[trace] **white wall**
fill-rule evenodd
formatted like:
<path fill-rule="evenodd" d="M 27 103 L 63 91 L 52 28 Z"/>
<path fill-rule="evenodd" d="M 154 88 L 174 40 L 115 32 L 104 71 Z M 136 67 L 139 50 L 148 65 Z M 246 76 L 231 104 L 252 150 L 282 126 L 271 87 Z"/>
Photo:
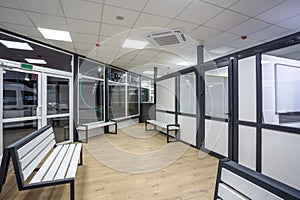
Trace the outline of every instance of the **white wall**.
<path fill-rule="evenodd" d="M 175 110 L 175 78 L 170 78 L 156 83 L 156 108 L 160 110 L 176 111 Z"/>
<path fill-rule="evenodd" d="M 239 129 L 239 140 L 238 147 L 239 145 L 239 150 L 238 154 L 239 158 L 238 157 L 239 164 L 243 165 L 251 169 L 256 170 L 256 127 L 241 126 L 240 124 Z"/>
<path fill-rule="evenodd" d="M 206 119 L 205 122 L 205 148 L 209 150 L 211 150 L 224 156 L 228 157 L 228 122 L 224 122 L 209 120 Z"/>
<path fill-rule="evenodd" d="M 195 117 L 191 117 L 179 115 L 178 117 L 178 121 L 180 125 L 180 139 L 190 144 L 192 144 L 196 146 L 196 141 L 197 125 L 197 121 Z"/>
<path fill-rule="evenodd" d="M 289 185 L 298 189 L 300 189 L 300 155 L 299 157 L 300 149 L 300 135 L 291 133 L 282 132 L 271 130 L 263 129 L 262 132 L 262 173 L 273 178 Z"/>
<path fill-rule="evenodd" d="M 239 84 L 238 82 L 239 96 L 239 120 L 246 121 L 256 122 L 256 58 L 257 57 L 253 56 L 238 61 L 238 78 Z"/>

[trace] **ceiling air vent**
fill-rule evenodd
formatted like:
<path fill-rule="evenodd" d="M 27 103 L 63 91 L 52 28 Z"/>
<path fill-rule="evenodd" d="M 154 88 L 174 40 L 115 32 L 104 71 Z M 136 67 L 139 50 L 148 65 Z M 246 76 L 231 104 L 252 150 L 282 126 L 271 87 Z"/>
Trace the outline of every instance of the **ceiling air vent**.
<path fill-rule="evenodd" d="M 183 32 L 179 29 L 175 29 L 171 30 L 158 32 L 155 32 L 147 34 L 147 37 L 154 45 L 159 46 L 164 46 L 171 45 L 182 44 L 186 42 L 187 41 L 186 37 Z"/>

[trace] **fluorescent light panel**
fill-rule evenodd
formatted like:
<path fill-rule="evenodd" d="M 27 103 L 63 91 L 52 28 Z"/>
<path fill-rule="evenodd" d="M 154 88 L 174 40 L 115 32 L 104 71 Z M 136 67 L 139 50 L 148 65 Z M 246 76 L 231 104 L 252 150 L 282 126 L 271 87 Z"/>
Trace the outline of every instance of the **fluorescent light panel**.
<path fill-rule="evenodd" d="M 154 71 L 144 71 L 143 74 L 153 75 L 154 73 Z"/>
<path fill-rule="evenodd" d="M 27 50 L 33 50 L 31 46 L 28 43 L 24 42 L 19 42 L 4 40 L 0 40 L 0 44 L 1 43 L 8 48 L 14 49 Z"/>
<path fill-rule="evenodd" d="M 127 48 L 142 49 L 147 45 L 148 45 L 149 42 L 142 41 L 129 39 L 126 39 L 122 46 L 122 47 Z"/>
<path fill-rule="evenodd" d="M 223 54 L 229 52 L 235 49 L 237 49 L 232 47 L 226 46 L 221 46 L 219 47 L 208 51 L 212 53 Z"/>
<path fill-rule="evenodd" d="M 184 62 L 177 63 L 177 65 L 184 66 L 190 66 L 192 64 L 186 61 L 182 61 Z"/>
<path fill-rule="evenodd" d="M 25 59 L 28 63 L 37 64 L 47 64 L 47 62 L 45 60 L 41 59 L 35 59 L 29 58 L 25 58 Z"/>
<path fill-rule="evenodd" d="M 42 28 L 38 28 L 38 29 L 44 37 L 46 39 L 58 40 L 62 41 L 66 41 L 71 42 L 72 40 L 69 32 L 67 31 L 63 31 L 51 29 Z"/>

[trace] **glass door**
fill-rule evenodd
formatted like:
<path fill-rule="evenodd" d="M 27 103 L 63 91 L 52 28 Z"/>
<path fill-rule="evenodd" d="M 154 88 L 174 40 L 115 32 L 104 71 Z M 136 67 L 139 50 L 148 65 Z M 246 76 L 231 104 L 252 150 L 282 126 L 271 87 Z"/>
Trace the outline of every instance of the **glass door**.
<path fill-rule="evenodd" d="M 0 81 L 1 87 L 0 98 L 1 102 L 0 109 L 1 112 L 0 117 L 2 120 L 0 127 L 1 128 L 0 133 L 1 140 L 0 145 L 0 155 L 2 154 L 3 148 L 9 145 L 32 132 L 42 126 L 41 93 L 41 73 L 26 70 L 11 68 L 0 67 Z"/>
<path fill-rule="evenodd" d="M 229 137 L 230 119 L 229 96 L 229 75 L 228 71 L 229 67 L 225 66 L 217 68 L 216 66 L 212 66 L 207 68 L 202 71 L 202 76 L 204 83 L 203 91 L 204 97 L 204 110 L 202 120 L 202 124 L 204 127 L 204 146 L 205 150 L 211 151 L 218 154 L 222 156 L 228 157 L 229 151 Z"/>
<path fill-rule="evenodd" d="M 51 124 L 54 130 L 56 137 L 56 142 L 69 142 L 72 138 L 72 132 L 73 126 L 71 116 L 71 114 L 73 107 L 71 104 L 72 94 L 72 86 L 71 77 L 59 76 L 57 75 L 43 74 L 44 86 L 45 96 L 44 101 L 44 105 L 48 105 L 43 107 L 43 114 L 44 112 L 43 120 L 42 124 Z"/>

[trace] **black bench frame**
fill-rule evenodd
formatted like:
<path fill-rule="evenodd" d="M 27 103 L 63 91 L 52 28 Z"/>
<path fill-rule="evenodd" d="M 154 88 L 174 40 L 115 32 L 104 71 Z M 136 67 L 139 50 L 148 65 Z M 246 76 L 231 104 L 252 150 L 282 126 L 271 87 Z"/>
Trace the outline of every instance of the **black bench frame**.
<path fill-rule="evenodd" d="M 217 177 L 216 183 L 215 187 L 214 200 L 218 200 L 218 191 L 219 183 L 221 183 L 221 174 L 222 168 L 224 168 L 243 178 L 264 189 L 276 195 L 281 198 L 291 200 L 299 200 L 300 198 L 300 191 L 294 188 L 262 174 L 245 167 L 235 162 L 231 161 L 227 158 L 226 158 L 219 161 Z"/>
<path fill-rule="evenodd" d="M 171 137 L 173 138 L 174 137 L 170 135 L 170 131 L 175 131 L 175 139 L 177 139 L 172 141 L 179 141 L 180 139 L 178 137 L 178 133 L 179 129 L 174 130 L 170 130 L 169 126 L 170 127 L 172 126 L 179 127 L 180 129 L 180 125 L 178 124 L 167 124 L 167 129 L 166 127 L 167 133 L 166 131 L 167 139 L 167 143 L 168 143 L 172 142 L 170 141 L 170 137 Z M 145 131 L 157 131 L 156 126 L 158 126 L 151 123 L 149 123 L 146 119 L 145 126 Z M 147 124 L 149 124 L 153 125 L 154 128 L 153 129 L 149 129 L 147 128 Z"/>
<path fill-rule="evenodd" d="M 37 183 L 25 184 L 24 181 L 23 177 L 21 175 L 21 167 L 18 161 L 19 159 L 17 154 L 17 150 L 19 149 L 35 138 L 42 134 L 45 131 L 51 127 L 52 126 L 48 125 L 37 130 L 21 139 L 5 148 L 4 151 L 1 164 L 0 173 L 0 193 L 2 190 L 2 188 L 5 183 L 7 175 L 10 159 L 11 157 L 13 164 L 16 178 L 19 190 L 21 190 L 19 191 L 31 189 L 51 186 L 63 184 L 70 184 L 70 199 L 73 200 L 75 199 L 75 191 L 74 178 L 70 178 L 52 181 L 46 181 L 41 183 Z M 80 156 L 80 160 L 79 165 L 82 165 L 83 163 L 82 149 L 81 148 Z"/>

